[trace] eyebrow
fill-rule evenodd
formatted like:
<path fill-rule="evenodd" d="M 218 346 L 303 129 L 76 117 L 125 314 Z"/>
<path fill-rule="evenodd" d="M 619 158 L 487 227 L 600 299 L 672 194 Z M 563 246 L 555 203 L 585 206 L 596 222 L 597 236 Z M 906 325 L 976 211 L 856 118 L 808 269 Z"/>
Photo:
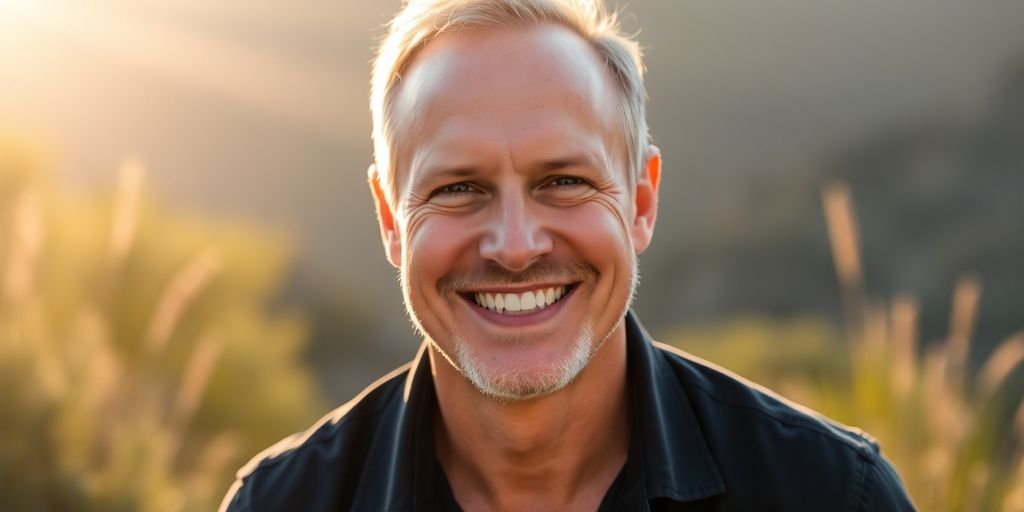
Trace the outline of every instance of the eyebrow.
<path fill-rule="evenodd" d="M 560 158 L 543 161 L 533 167 L 543 172 L 555 171 L 564 168 L 577 166 L 588 167 L 596 169 L 603 169 L 604 166 L 600 164 L 600 159 L 590 152 L 583 152 Z"/>
<path fill-rule="evenodd" d="M 533 164 L 528 168 L 530 173 L 556 171 L 561 169 L 579 166 L 600 170 L 606 169 L 601 160 L 595 153 L 585 151 L 561 157 L 544 160 Z M 447 167 L 442 165 L 428 167 L 415 178 L 411 184 L 414 188 L 418 188 L 428 183 L 444 178 L 471 178 L 481 173 L 481 168 L 473 165 Z"/>

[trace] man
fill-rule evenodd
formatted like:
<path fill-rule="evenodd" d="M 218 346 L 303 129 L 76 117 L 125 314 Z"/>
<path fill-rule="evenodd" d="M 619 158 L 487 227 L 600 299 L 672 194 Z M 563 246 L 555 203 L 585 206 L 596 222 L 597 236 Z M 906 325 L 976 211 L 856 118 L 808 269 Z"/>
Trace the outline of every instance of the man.
<path fill-rule="evenodd" d="M 648 142 L 640 54 L 599 3 L 581 0 L 411 0 L 396 17 L 374 63 L 372 102 L 376 163 L 369 172 L 386 256 L 400 271 L 404 303 L 424 341 L 414 361 L 387 376 L 310 429 L 266 450 L 241 470 L 222 510 L 912 510 L 898 477 L 870 438 L 801 410 L 729 374 L 652 341 L 628 309 L 637 281 L 636 257 L 652 241 L 662 157 Z"/>

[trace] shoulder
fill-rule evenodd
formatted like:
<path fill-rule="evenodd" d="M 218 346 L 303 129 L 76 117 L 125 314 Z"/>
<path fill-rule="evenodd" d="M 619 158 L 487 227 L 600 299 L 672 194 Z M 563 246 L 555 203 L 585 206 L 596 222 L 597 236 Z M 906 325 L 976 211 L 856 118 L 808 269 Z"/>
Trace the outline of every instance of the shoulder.
<path fill-rule="evenodd" d="M 237 472 L 235 481 L 221 505 L 220 511 L 248 511 L 257 509 L 253 504 L 259 504 L 258 510 L 320 510 L 350 500 L 381 426 L 394 420 L 400 409 L 410 365 L 406 364 L 381 378 L 361 392 L 357 397 L 327 414 L 307 430 L 291 435 L 259 453 Z"/>
<path fill-rule="evenodd" d="M 891 464 L 881 453 L 877 441 L 861 430 L 843 425 L 711 363 L 656 341 L 655 345 L 671 367 L 692 404 L 694 412 L 731 495 L 759 500 L 768 495 L 778 497 L 782 509 L 805 510 L 819 509 L 842 510 L 913 510 L 902 484 Z"/>
<path fill-rule="evenodd" d="M 801 434 L 797 438 L 809 437 L 856 455 L 869 457 L 879 450 L 876 441 L 861 430 L 841 425 L 806 407 L 791 401 L 762 386 L 735 374 L 726 369 L 665 344 L 654 342 L 656 346 L 668 361 L 691 399 L 703 412 L 726 415 L 726 419 L 740 415 L 755 420 L 751 425 L 761 428 L 768 426 Z M 710 417 L 707 421 L 713 421 L 718 418 Z"/>

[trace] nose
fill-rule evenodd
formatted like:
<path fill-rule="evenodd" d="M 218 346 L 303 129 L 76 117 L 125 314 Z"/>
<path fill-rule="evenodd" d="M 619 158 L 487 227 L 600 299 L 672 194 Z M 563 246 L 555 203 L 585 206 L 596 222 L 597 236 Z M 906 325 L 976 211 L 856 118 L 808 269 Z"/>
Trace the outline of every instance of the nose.
<path fill-rule="evenodd" d="M 540 257 L 550 252 L 554 245 L 549 233 L 544 228 L 542 220 L 537 212 L 531 211 L 530 199 L 520 194 L 507 194 L 502 196 L 495 205 L 496 209 L 489 217 L 485 236 L 480 241 L 479 251 L 482 257 L 494 261 L 510 271 L 523 271 Z"/>

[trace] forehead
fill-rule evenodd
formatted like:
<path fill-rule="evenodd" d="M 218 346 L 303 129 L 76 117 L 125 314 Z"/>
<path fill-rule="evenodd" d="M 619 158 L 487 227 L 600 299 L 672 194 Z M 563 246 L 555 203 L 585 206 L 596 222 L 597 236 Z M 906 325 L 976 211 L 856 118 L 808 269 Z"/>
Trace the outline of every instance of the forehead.
<path fill-rule="evenodd" d="M 531 27 L 486 27 L 447 33 L 430 42 L 416 57 L 405 73 L 397 91 L 392 111 L 395 127 L 394 140 L 399 169 L 408 168 L 409 155 L 422 146 L 441 143 L 449 147 L 460 142 L 497 134 L 510 141 L 519 133 L 543 136 L 600 133 L 603 142 L 620 120 L 617 103 L 618 93 L 596 50 L 571 30 L 555 25 L 540 25 Z"/>

